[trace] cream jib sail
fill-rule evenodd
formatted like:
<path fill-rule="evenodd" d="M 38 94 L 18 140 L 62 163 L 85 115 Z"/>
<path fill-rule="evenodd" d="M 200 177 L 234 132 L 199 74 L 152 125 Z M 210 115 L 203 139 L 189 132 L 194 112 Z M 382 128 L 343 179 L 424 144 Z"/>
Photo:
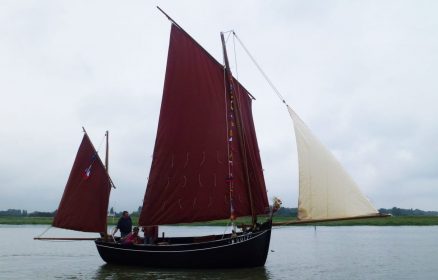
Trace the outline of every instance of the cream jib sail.
<path fill-rule="evenodd" d="M 312 133 L 305 124 L 291 108 L 287 106 L 289 112 L 294 124 L 297 145 L 299 165 L 299 187 L 298 220 L 328 220 L 372 216 L 379 216 L 378 212 L 364 195 L 363 195 L 354 181 L 336 159 Z"/>

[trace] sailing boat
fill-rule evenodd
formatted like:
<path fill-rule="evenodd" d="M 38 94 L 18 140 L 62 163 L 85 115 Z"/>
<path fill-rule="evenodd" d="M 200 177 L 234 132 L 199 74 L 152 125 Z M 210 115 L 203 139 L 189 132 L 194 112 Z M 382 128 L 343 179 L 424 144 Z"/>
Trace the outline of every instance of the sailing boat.
<path fill-rule="evenodd" d="M 268 254 L 272 225 L 272 217 L 280 202 L 276 201 L 273 207 L 269 206 L 252 114 L 252 96 L 232 75 L 229 67 L 223 32 L 221 36 L 224 56 L 224 65 L 215 60 L 211 55 L 174 21 L 165 14 L 171 22 L 170 40 L 161 108 L 149 179 L 138 224 L 143 227 L 167 224 L 188 223 L 224 219 L 229 219 L 233 224 L 233 232 L 225 234 L 196 237 L 159 237 L 155 244 L 121 244 L 104 236 L 94 241 L 100 255 L 106 263 L 137 265 L 153 267 L 214 268 L 264 266 Z M 295 126 L 299 158 L 300 191 L 298 222 L 306 222 L 337 219 L 380 216 L 334 158 L 313 135 L 292 109 L 288 107 Z M 88 181 L 70 178 L 80 174 L 91 163 L 87 162 L 72 171 L 53 226 L 85 231 L 106 232 L 104 227 L 89 228 L 82 225 L 98 223 L 92 220 L 106 221 L 100 210 L 95 212 L 86 211 L 87 215 L 64 214 L 70 203 L 79 199 L 75 193 L 70 194 L 70 184 L 83 184 Z M 107 209 L 110 186 L 108 172 L 98 159 L 102 180 L 93 182 L 93 187 L 103 190 L 93 195 L 94 199 L 103 199 L 99 209 Z M 236 217 L 251 216 L 252 220 L 250 227 L 238 232 L 234 224 Z M 78 191 L 78 196 L 85 197 L 87 193 Z M 60 221 L 66 219 L 70 222 L 66 224 Z M 92 149 L 87 156 L 94 154 Z"/>
<path fill-rule="evenodd" d="M 246 267 L 261 266 L 265 263 L 269 246 L 271 231 L 271 220 L 258 224 L 257 215 L 266 215 L 269 211 L 269 206 L 251 110 L 251 95 L 231 75 L 228 69 L 218 62 L 209 54 L 178 25 L 172 23 L 169 50 L 163 96 L 150 174 L 141 214 L 139 218 L 139 225 L 144 226 L 198 222 L 246 216 L 253 216 L 252 229 L 245 232 L 204 237 L 170 238 L 160 238 L 155 245 L 124 245 L 97 240 L 96 244 L 101 257 L 108 263 L 136 264 L 157 267 Z"/>

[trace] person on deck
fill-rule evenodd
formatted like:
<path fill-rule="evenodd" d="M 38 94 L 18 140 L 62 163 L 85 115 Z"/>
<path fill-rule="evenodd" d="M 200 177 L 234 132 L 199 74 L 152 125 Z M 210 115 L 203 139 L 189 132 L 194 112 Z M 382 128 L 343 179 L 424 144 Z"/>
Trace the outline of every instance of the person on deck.
<path fill-rule="evenodd" d="M 139 229 L 138 227 L 134 227 L 133 231 L 127 235 L 123 238 L 122 239 L 122 244 L 139 244 L 140 242 L 140 237 L 138 235 Z"/>
<path fill-rule="evenodd" d="M 122 217 L 119 219 L 116 227 L 113 234 L 114 236 L 119 229 L 121 233 L 121 238 L 123 238 L 129 234 L 131 233 L 132 227 L 132 221 L 130 216 L 129 215 L 128 211 L 123 211 Z"/>
<path fill-rule="evenodd" d="M 158 237 L 158 226 L 145 226 L 144 228 L 143 226 L 144 238 L 144 244 L 154 244 Z"/>

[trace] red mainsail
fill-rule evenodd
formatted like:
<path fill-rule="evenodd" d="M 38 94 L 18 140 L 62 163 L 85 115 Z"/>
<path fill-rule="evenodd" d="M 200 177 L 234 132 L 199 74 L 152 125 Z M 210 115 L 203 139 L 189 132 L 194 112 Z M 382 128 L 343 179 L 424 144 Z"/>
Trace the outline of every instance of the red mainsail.
<path fill-rule="evenodd" d="M 231 214 L 238 216 L 251 215 L 250 192 L 251 194 L 254 214 L 265 214 L 268 207 L 268 203 L 262 168 L 252 116 L 251 99 L 247 91 L 234 80 L 236 98 L 239 104 L 241 118 L 239 122 L 234 122 L 233 106 L 225 85 L 224 67 L 209 54 L 183 30 L 172 24 L 162 103 L 150 174 L 139 223 L 144 226 L 164 224 L 185 223 L 229 218 Z M 245 170 L 242 154 L 246 154 L 247 164 Z M 241 123 L 241 128 L 238 132 L 236 123 Z M 239 141 L 244 141 L 243 152 Z"/>
<path fill-rule="evenodd" d="M 107 212 L 111 187 L 110 179 L 105 167 L 92 144 L 87 134 L 85 133 L 81 143 L 68 180 L 58 209 L 52 225 L 56 227 L 87 232 L 107 232 L 106 226 Z"/>

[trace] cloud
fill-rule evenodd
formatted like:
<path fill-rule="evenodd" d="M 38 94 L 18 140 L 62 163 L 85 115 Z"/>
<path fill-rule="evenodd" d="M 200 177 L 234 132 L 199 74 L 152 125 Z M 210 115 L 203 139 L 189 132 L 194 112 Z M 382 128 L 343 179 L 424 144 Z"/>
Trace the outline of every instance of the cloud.
<path fill-rule="evenodd" d="M 393 1 L 369 2 L 310 1 L 278 1 L 274 4 L 250 1 L 201 2 L 197 1 L 159 1 L 161 6 L 220 62 L 222 53 L 218 32 L 234 29 L 282 94 L 312 130 L 340 160 L 377 207 L 400 207 L 436 210 L 437 184 L 437 151 L 435 140 L 438 135 L 436 105 L 438 101 L 436 77 L 438 64 L 435 4 Z M 134 210 L 141 204 L 148 175 L 160 108 L 170 24 L 154 7 L 140 1 L 134 1 L 122 6 L 116 1 L 92 2 L 84 9 L 82 3 L 41 1 L 13 2 L 0 3 L 0 120 L 0 204 L 2 208 L 19 208 L 31 210 L 54 210 L 57 206 L 81 138 L 81 127 L 85 125 L 95 145 L 99 146 L 105 131 L 110 130 L 110 172 L 118 188 L 112 192 L 111 204 L 118 210 Z M 279 194 L 286 206 L 296 206 L 297 186 L 297 158 L 292 124 L 286 110 L 237 45 L 238 64 L 233 63 L 233 71 L 257 99 L 254 103 L 254 115 L 265 175 L 270 197 Z"/>

